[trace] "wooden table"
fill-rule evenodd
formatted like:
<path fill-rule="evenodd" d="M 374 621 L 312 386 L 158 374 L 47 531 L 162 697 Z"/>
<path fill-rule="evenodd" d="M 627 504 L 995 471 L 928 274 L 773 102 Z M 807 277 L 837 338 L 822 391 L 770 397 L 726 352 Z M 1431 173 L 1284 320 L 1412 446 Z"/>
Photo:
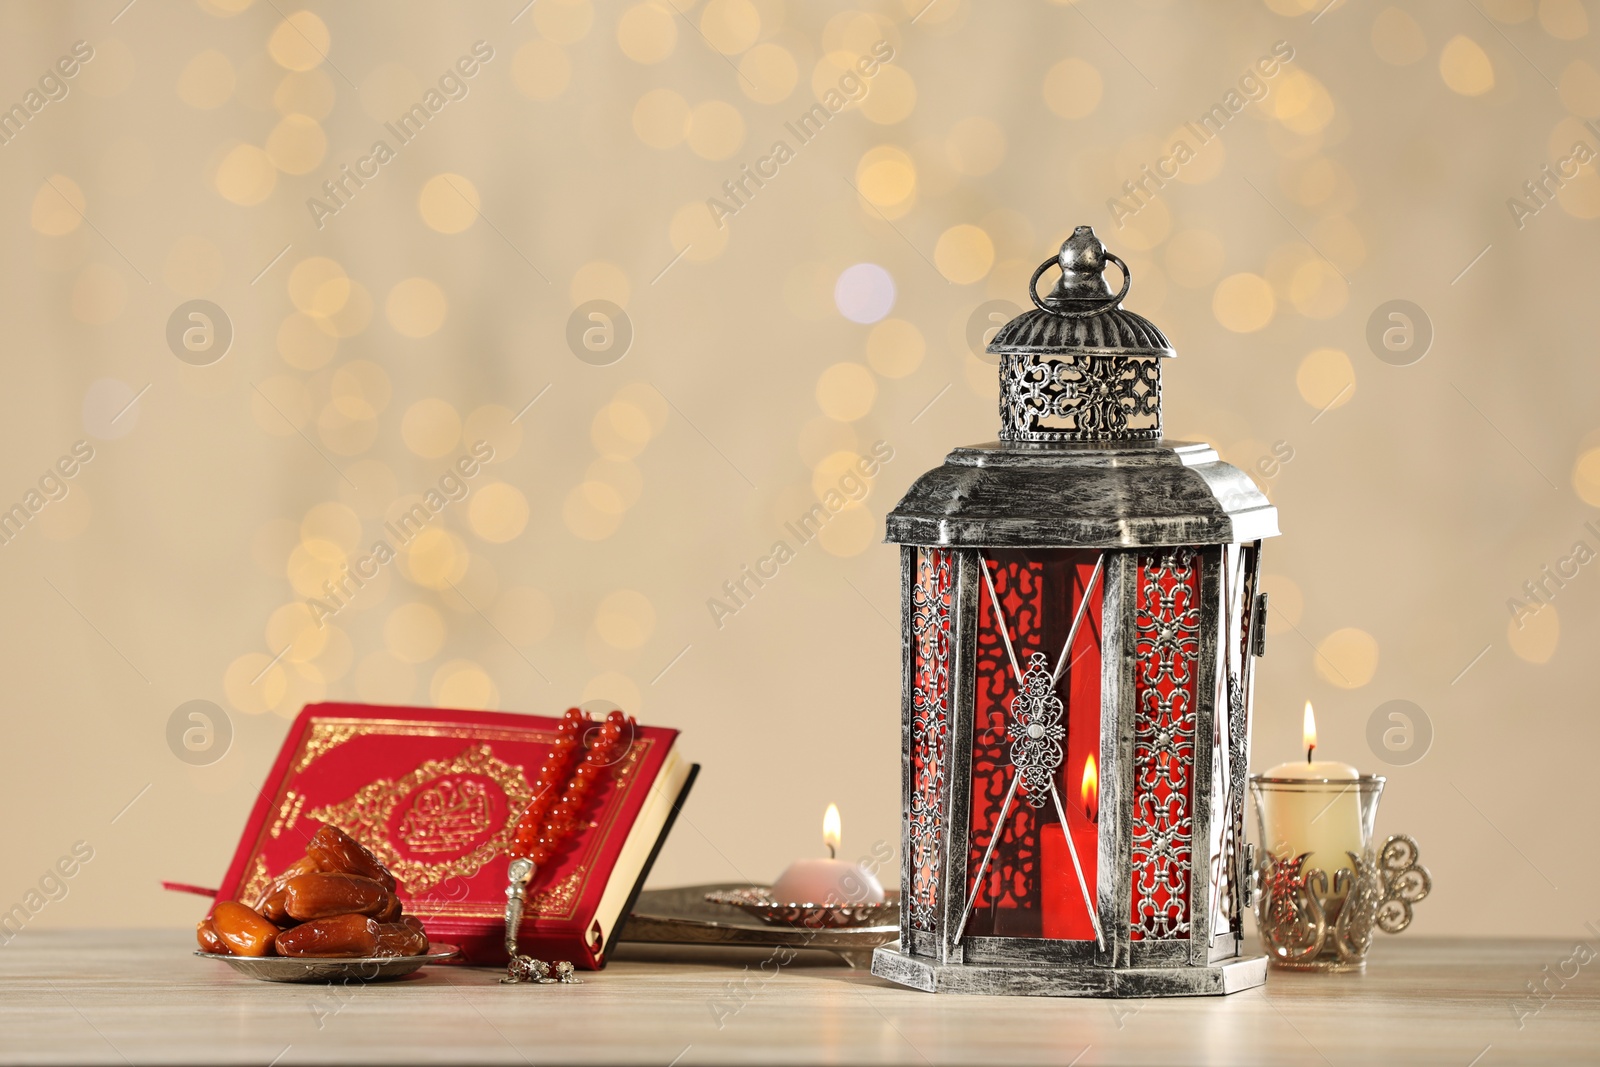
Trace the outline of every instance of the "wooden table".
<path fill-rule="evenodd" d="M 1364 977 L 1272 973 L 1266 987 L 1224 998 L 1130 1001 L 934 996 L 896 988 L 826 957 L 800 958 L 775 974 L 761 970 L 762 954 L 719 952 L 684 963 L 678 949 L 629 945 L 608 969 L 578 986 L 501 986 L 491 970 L 435 966 L 392 984 L 345 988 L 260 983 L 193 956 L 188 932 L 28 931 L 0 949 L 0 1061 L 11 1063 L 462 1063 L 547 1064 L 852 1063 L 1243 1064 L 1442 1064 L 1481 1067 L 1510 1063 L 1600 1063 L 1600 957 L 1587 964 L 1519 1027 L 1513 1004 L 1532 1011 L 1525 983 L 1558 971 L 1574 950 L 1566 942 L 1384 939 L 1377 944 Z"/>

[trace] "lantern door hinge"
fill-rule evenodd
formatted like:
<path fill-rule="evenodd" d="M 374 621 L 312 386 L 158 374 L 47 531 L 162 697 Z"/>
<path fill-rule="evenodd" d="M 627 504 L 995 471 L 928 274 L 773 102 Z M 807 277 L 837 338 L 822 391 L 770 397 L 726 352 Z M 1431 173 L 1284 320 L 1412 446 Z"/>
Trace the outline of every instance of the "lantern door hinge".
<path fill-rule="evenodd" d="M 1260 592 L 1254 597 L 1254 604 L 1253 617 L 1251 621 L 1251 650 L 1254 656 L 1259 658 L 1265 655 L 1266 633 L 1266 617 L 1268 605 L 1268 593 Z"/>

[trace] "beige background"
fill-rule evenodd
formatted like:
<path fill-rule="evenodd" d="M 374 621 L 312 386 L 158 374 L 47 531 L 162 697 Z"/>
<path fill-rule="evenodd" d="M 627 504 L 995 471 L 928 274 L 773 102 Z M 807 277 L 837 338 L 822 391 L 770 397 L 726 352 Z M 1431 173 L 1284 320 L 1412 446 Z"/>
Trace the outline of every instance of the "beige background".
<path fill-rule="evenodd" d="M 878 544 L 884 510 L 951 446 L 994 436 L 994 370 L 967 347 L 968 318 L 989 298 L 1023 302 L 1026 276 L 1077 223 L 1092 223 L 1135 272 L 1129 306 L 1162 324 L 1181 354 L 1168 368 L 1168 429 L 1213 443 L 1256 473 L 1283 513 L 1264 565 L 1276 612 L 1257 693 L 1256 767 L 1296 756 L 1303 700 L 1317 703 L 1324 755 L 1391 776 L 1379 829 L 1414 832 L 1438 883 L 1416 930 L 1571 935 L 1600 914 L 1590 778 L 1600 735 L 1590 711 L 1600 565 L 1588 564 L 1518 629 L 1506 601 L 1572 552 L 1600 503 L 1594 164 L 1519 228 L 1506 201 L 1581 139 L 1599 148 L 1600 78 L 1593 3 L 1489 0 L 1474 5 L 1250 3 L 811 3 L 747 0 L 616 5 L 554 0 L 440 6 L 112 0 L 5 5 L 0 32 L 0 102 L 18 101 L 80 39 L 95 55 L 0 153 L 8 386 L 0 406 L 0 505 L 17 504 L 78 440 L 93 457 L 0 553 L 6 693 L 0 910 L 20 901 L 78 840 L 95 854 L 34 925 L 187 924 L 200 902 L 160 892 L 157 878 L 216 883 L 292 714 L 323 697 L 556 712 L 580 699 L 615 699 L 647 721 L 678 726 L 706 772 L 654 876 L 657 884 L 775 876 L 789 857 L 816 853 L 823 806 L 839 802 L 850 856 L 898 835 L 897 550 Z M 305 600 L 480 438 L 497 456 L 408 552 L 318 630 Z M 719 628 L 707 604 L 877 440 L 894 449 L 863 503 L 845 511 Z M 718 230 L 705 204 L 798 117 L 879 39 L 894 49 L 860 104 L 840 113 Z M 320 230 L 305 203 L 481 39 L 494 57 Z M 1282 40 L 1295 56 L 1196 159 L 1119 229 L 1107 203 Z M 169 315 L 192 297 L 219 304 L 235 331 L 227 356 L 207 367 L 180 362 L 164 340 Z M 1421 362 L 1392 367 L 1367 348 L 1367 318 L 1392 298 L 1419 304 L 1437 334 Z M 565 340 L 574 307 L 600 297 L 625 307 L 635 339 L 610 366 L 581 362 Z M 209 766 L 187 766 L 166 741 L 173 709 L 195 699 L 226 708 L 232 746 Z M 1390 699 L 1414 701 L 1434 733 L 1423 759 L 1368 746 L 1368 718 Z M 893 279 L 892 308 L 856 282 L 865 262 Z"/>

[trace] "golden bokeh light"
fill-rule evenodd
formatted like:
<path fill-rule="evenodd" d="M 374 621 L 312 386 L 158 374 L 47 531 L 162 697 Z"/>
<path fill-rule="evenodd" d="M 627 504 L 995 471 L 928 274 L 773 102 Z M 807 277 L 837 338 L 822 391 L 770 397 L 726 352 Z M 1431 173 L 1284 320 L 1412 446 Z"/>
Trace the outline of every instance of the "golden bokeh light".
<path fill-rule="evenodd" d="M 280 66 L 292 71 L 307 71 L 325 61 L 331 41 L 327 26 L 317 15 L 306 9 L 289 14 L 280 21 L 268 39 L 268 53 Z"/>
<path fill-rule="evenodd" d="M 332 111 L 337 98 L 337 92 L 330 77 L 319 68 L 308 72 L 285 72 L 273 94 L 273 104 L 280 115 L 303 114 L 319 121 L 326 118 Z"/>
<path fill-rule="evenodd" d="M 1495 74 L 1492 62 L 1481 46 L 1473 39 L 1465 35 L 1457 35 L 1446 43 L 1440 55 L 1439 64 L 1440 73 L 1446 85 L 1453 91 L 1465 96 L 1477 96 L 1488 92 L 1495 86 Z"/>
<path fill-rule="evenodd" d="M 1582 0 L 1540 0 L 1538 10 L 1539 23 L 1544 30 L 1553 37 L 1563 40 L 1579 40 L 1589 33 L 1588 15 Z"/>
<path fill-rule="evenodd" d="M 1228 330 L 1239 333 L 1251 333 L 1264 328 L 1273 318 L 1276 308 L 1276 301 L 1271 287 L 1266 279 L 1256 274 L 1246 272 L 1229 275 L 1218 284 L 1213 294 L 1213 312 L 1218 322 Z"/>
<path fill-rule="evenodd" d="M 459 233 L 471 226 L 479 216 L 480 198 L 477 188 L 470 180 L 459 174 L 445 172 L 436 175 L 423 184 L 418 197 L 418 210 L 423 221 L 430 229 L 447 234 Z"/>
<path fill-rule="evenodd" d="M 344 415 L 353 419 L 374 419 L 386 409 L 392 396 L 392 385 L 387 371 L 379 364 L 366 360 L 353 360 L 342 365 L 335 370 L 329 383 L 330 402 Z"/>
<path fill-rule="evenodd" d="M 914 110 L 917 100 L 916 84 L 911 74 L 902 67 L 890 65 L 879 66 L 870 83 L 868 89 L 857 105 L 865 118 L 878 125 L 893 125 L 905 120 Z"/>
<path fill-rule="evenodd" d="M 224 673 L 223 686 L 229 703 L 235 710 L 248 715 L 260 715 L 269 712 L 283 697 L 287 690 L 287 672 L 282 663 L 273 663 L 273 657 L 264 653 L 248 653 L 233 660 Z"/>
<path fill-rule="evenodd" d="M 620 48 L 629 59 L 642 64 L 652 64 L 660 62 L 672 54 L 677 41 L 677 17 L 667 0 L 649 0 L 627 8 L 617 20 L 616 37 Z"/>
<path fill-rule="evenodd" d="M 461 437 L 461 419 L 455 407 L 441 398 L 425 398 L 410 405 L 405 412 L 401 424 L 401 436 L 407 448 L 420 457 L 434 459 L 443 457 L 455 449 Z"/>
<path fill-rule="evenodd" d="M 877 395 L 876 381 L 870 370 L 858 363 L 840 362 L 829 367 L 820 375 L 815 390 L 817 403 L 828 417 L 839 421 L 848 422 L 862 418 L 871 411 Z"/>
<path fill-rule="evenodd" d="M 790 98 L 798 81 L 799 68 L 792 54 L 780 45 L 769 42 L 763 42 L 752 47 L 741 57 L 738 68 L 740 89 L 752 100 L 764 104 L 774 104 Z"/>
<path fill-rule="evenodd" d="M 870 215 L 880 214 L 890 219 L 902 217 L 914 206 L 914 195 L 917 183 L 916 165 L 910 154 L 897 146 L 884 145 L 868 150 L 857 163 L 855 179 L 856 190 L 872 205 L 862 208 Z"/>
<path fill-rule="evenodd" d="M 433 658 L 443 646 L 446 630 L 443 618 L 433 606 L 419 602 L 412 602 L 397 607 L 388 614 L 383 626 L 383 640 L 389 654 L 403 663 L 418 664 Z"/>
<path fill-rule="evenodd" d="M 400 558 L 402 571 L 409 580 L 423 587 L 441 591 L 461 582 L 471 561 L 471 554 L 459 537 L 450 531 L 435 525 L 422 529 L 403 549 Z"/>
<path fill-rule="evenodd" d="M 622 589 L 608 594 L 597 607 L 594 624 L 598 634 L 605 643 L 615 648 L 634 649 L 644 644 L 654 632 L 656 621 L 656 612 L 649 598 L 636 590 Z"/>
<path fill-rule="evenodd" d="M 1348 283 L 1341 273 L 1325 259 L 1319 257 L 1303 263 L 1295 272 L 1290 283 L 1290 300 L 1297 312 L 1311 319 L 1330 319 L 1344 309 L 1348 300 Z"/>
<path fill-rule="evenodd" d="M 428 278 L 414 277 L 399 282 L 391 289 L 385 302 L 385 315 L 395 331 L 407 337 L 418 338 L 430 336 L 442 326 L 447 316 L 448 300 L 438 285 Z"/>
<path fill-rule="evenodd" d="M 1585 503 L 1593 507 L 1600 507 L 1600 447 L 1592 447 L 1582 452 L 1575 461 L 1571 476 L 1571 481 L 1575 492 Z"/>
<path fill-rule="evenodd" d="M 819 532 L 818 541 L 827 554 L 839 557 L 852 557 L 861 554 L 881 539 L 880 520 L 867 508 L 853 504 L 837 512 Z"/>
<path fill-rule="evenodd" d="M 1529 605 L 1538 609 L 1531 614 L 1522 613 L 1520 618 L 1512 617 L 1507 624 L 1507 641 L 1515 655 L 1526 662 L 1537 665 L 1548 663 L 1554 656 L 1559 644 L 1561 628 L 1559 614 L 1555 605 L 1547 603 L 1542 605 Z"/>
<path fill-rule="evenodd" d="M 922 334 L 914 324 L 906 320 L 895 318 L 886 318 L 873 325 L 868 334 L 866 344 L 866 359 L 873 371 L 886 378 L 903 378 L 913 373 L 922 363 L 926 350 L 926 343 Z"/>
<path fill-rule="evenodd" d="M 1426 38 L 1421 27 L 1411 15 L 1400 8 L 1391 6 L 1381 11 L 1374 20 L 1371 32 L 1371 41 L 1376 54 L 1385 62 L 1396 66 L 1407 65 L 1417 62 L 1426 56 L 1428 49 Z"/>
<path fill-rule="evenodd" d="M 267 622 L 264 636 L 267 644 L 276 655 L 281 653 L 283 661 L 291 663 L 305 663 L 315 658 L 322 652 L 327 639 L 328 627 L 319 625 L 313 610 L 305 602 L 295 601 L 281 606 L 272 613 Z"/>
<path fill-rule="evenodd" d="M 1262 102 L 1286 129 L 1298 134 L 1307 135 L 1319 133 L 1327 127 L 1334 117 L 1335 108 L 1332 96 L 1321 82 L 1306 70 L 1297 66 L 1284 68 L 1277 77 L 1273 93 Z"/>
<path fill-rule="evenodd" d="M 542 38 L 533 38 L 519 47 L 512 59 L 512 81 L 522 94 L 533 100 L 546 101 L 559 97 L 570 84 L 572 67 L 565 50 L 558 44 Z"/>
<path fill-rule="evenodd" d="M 303 313 L 314 318 L 322 318 L 337 311 L 348 301 L 351 288 L 350 279 L 342 266 L 330 258 L 319 256 L 312 256 L 297 262 L 288 274 L 287 289 L 292 303 Z"/>
<path fill-rule="evenodd" d="M 1355 391 L 1355 378 L 1353 365 L 1345 352 L 1331 348 L 1319 348 L 1309 353 L 1300 363 L 1296 375 L 1296 386 L 1303 400 L 1318 412 L 1335 409 L 1349 402 Z"/>
<path fill-rule="evenodd" d="M 291 114 L 283 117 L 268 135 L 265 150 L 270 162 L 281 172 L 296 175 L 308 174 L 322 164 L 327 149 L 327 137 L 320 124 L 308 115 Z"/>
<path fill-rule="evenodd" d="M 989 234 L 983 228 L 970 224 L 958 224 L 945 230 L 937 240 L 934 251 L 934 263 L 944 277 L 955 284 L 971 284 L 983 279 L 993 265 L 995 256 L 994 244 Z"/>
<path fill-rule="evenodd" d="M 470 447 L 475 447 L 481 440 L 495 451 L 493 457 L 485 463 L 502 462 L 515 456 L 519 450 L 523 437 L 522 423 L 516 421 L 516 413 L 501 405 L 492 404 L 479 407 L 470 412 L 463 422 L 462 441 Z"/>
<path fill-rule="evenodd" d="M 562 512 L 563 522 L 571 533 L 585 541 L 604 541 L 616 532 L 626 509 L 615 489 L 603 482 L 585 481 L 574 487 L 564 499 Z"/>
<path fill-rule="evenodd" d="M 727 56 L 742 52 L 756 42 L 761 30 L 761 18 L 758 10 L 751 0 L 708 0 L 699 15 L 699 30 L 710 45 Z"/>
<path fill-rule="evenodd" d="M 435 706 L 473 710 L 487 710 L 499 707 L 499 694 L 495 683 L 481 666 L 471 660 L 455 659 L 445 663 L 435 671 L 430 686 L 430 696 Z"/>
<path fill-rule="evenodd" d="M 541 0 L 531 10 L 534 25 L 545 38 L 561 44 L 573 44 L 583 39 L 588 33 L 592 25 L 594 16 L 593 8 L 589 0 Z"/>
<path fill-rule="evenodd" d="M 217 192 L 230 202 L 243 206 L 259 204 L 270 196 L 276 186 L 278 172 L 267 152 L 262 148 L 249 144 L 237 144 L 221 158 L 215 173 L 214 184 Z"/>
<path fill-rule="evenodd" d="M 1051 67 L 1045 77 L 1042 88 L 1044 101 L 1051 111 L 1063 118 L 1078 119 L 1093 113 L 1100 101 L 1103 87 L 1099 70 L 1085 60 L 1075 57 L 1068 57 Z"/>
<path fill-rule="evenodd" d="M 506 543 L 520 536 L 526 527 L 529 516 L 529 505 L 521 490 L 505 482 L 490 482 L 477 489 L 470 497 L 468 511 L 469 523 L 474 533 L 490 543 Z"/>
<path fill-rule="evenodd" d="M 718 257 L 726 247 L 731 229 L 728 225 L 721 226 L 703 201 L 684 204 L 673 216 L 669 225 L 669 238 L 675 253 L 682 253 L 685 260 L 695 263 L 708 262 Z"/>
<path fill-rule="evenodd" d="M 1352 627 L 1339 629 L 1328 635 L 1317 644 L 1313 658 L 1317 674 L 1330 684 L 1343 689 L 1356 689 L 1367 685 L 1375 675 L 1379 659 L 1379 647 L 1375 639 L 1364 630 Z"/>
<path fill-rule="evenodd" d="M 709 100 L 697 105 L 690 111 L 686 138 L 691 151 L 703 159 L 715 161 L 727 159 L 735 154 L 744 142 L 745 128 L 743 117 L 737 108 L 725 101 Z"/>
<path fill-rule="evenodd" d="M 604 299 L 623 307 L 628 304 L 632 290 L 630 279 L 624 270 L 614 263 L 603 261 L 592 261 L 581 266 L 575 271 L 569 287 L 569 295 L 574 306 L 596 299 Z"/>
<path fill-rule="evenodd" d="M 75 231 L 85 217 L 86 201 L 83 192 L 76 182 L 63 174 L 54 174 L 41 183 L 35 194 L 30 211 L 30 224 L 37 233 L 52 236 L 61 236 Z"/>
<path fill-rule="evenodd" d="M 233 95 L 236 79 L 233 66 L 226 56 L 214 49 L 207 49 L 196 54 L 183 68 L 179 75 L 176 87 L 178 98 L 190 106 L 202 110 L 211 110 L 222 106 Z"/>
<path fill-rule="evenodd" d="M 689 104 L 679 93 L 667 88 L 657 88 L 646 91 L 638 100 L 633 111 L 633 128 L 640 140 L 651 147 L 661 150 L 670 149 L 682 143 L 688 134 L 691 112 Z"/>
<path fill-rule="evenodd" d="M 331 501 L 317 504 L 308 509 L 299 526 L 299 532 L 303 542 L 317 541 L 330 543 L 347 555 L 355 552 L 360 545 L 362 534 L 362 521 L 355 511 L 346 504 Z"/>

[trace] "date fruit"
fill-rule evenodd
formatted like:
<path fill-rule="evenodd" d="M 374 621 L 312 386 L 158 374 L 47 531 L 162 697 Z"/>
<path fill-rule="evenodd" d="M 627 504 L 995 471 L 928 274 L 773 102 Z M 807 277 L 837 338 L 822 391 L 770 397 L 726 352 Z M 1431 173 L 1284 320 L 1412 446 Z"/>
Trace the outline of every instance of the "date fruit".
<path fill-rule="evenodd" d="M 375 956 L 413 956 L 427 952 L 429 943 L 420 923 L 413 917 L 407 917 L 404 921 L 377 924 L 377 948 Z"/>
<path fill-rule="evenodd" d="M 283 909 L 293 920 L 304 921 L 352 913 L 371 914 L 386 910 L 393 896 L 384 886 L 369 878 L 340 873 L 313 873 L 298 875 L 288 880 L 283 891 Z"/>
<path fill-rule="evenodd" d="M 324 824 L 312 838 L 307 847 L 307 857 L 312 860 L 320 871 L 331 873 L 346 873 L 374 880 L 390 891 L 395 890 L 395 880 L 388 870 L 365 846 L 330 824 Z"/>
<path fill-rule="evenodd" d="M 210 916 L 197 923 L 196 933 L 198 945 L 203 952 L 226 955 L 231 953 L 226 944 L 221 940 L 214 927 Z"/>
<path fill-rule="evenodd" d="M 223 901 L 214 907 L 211 922 L 216 934 L 232 954 L 243 956 L 265 956 L 271 954 L 274 942 L 279 932 L 278 927 L 250 908 L 236 901 Z"/>
<path fill-rule="evenodd" d="M 378 942 L 377 938 L 378 926 L 369 916 L 361 914 L 344 914 L 308 921 L 277 934 L 275 944 L 279 955 L 291 957 L 315 957 L 334 958 L 369 957 L 377 954 Z"/>

